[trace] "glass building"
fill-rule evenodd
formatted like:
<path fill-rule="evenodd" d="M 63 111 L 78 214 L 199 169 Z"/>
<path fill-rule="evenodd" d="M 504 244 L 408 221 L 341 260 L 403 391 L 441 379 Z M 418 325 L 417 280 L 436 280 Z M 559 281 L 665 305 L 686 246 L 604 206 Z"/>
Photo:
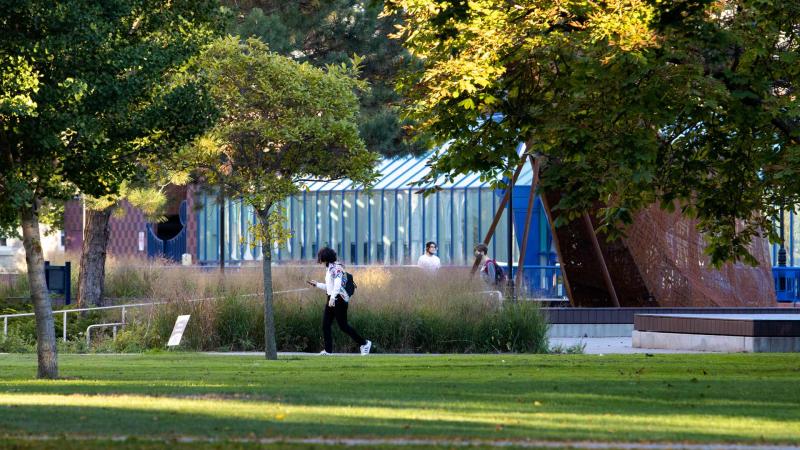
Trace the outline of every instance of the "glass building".
<path fill-rule="evenodd" d="M 505 191 L 494 190 L 476 174 L 460 176 L 450 182 L 437 183 L 442 189 L 426 197 L 417 192 L 425 186 L 413 185 L 429 172 L 428 156 L 383 160 L 379 166 L 380 177 L 369 192 L 347 180 L 309 184 L 283 204 L 287 227 L 291 232 L 291 238 L 282 246 L 274 246 L 273 259 L 277 262 L 293 262 L 314 260 L 319 249 L 328 246 L 336 250 L 341 260 L 349 264 L 364 265 L 368 264 L 395 265 L 415 264 L 427 241 L 435 241 L 439 246 L 438 254 L 444 265 L 470 265 L 473 260 L 473 246 L 483 240 Z M 225 260 L 233 262 L 260 259 L 261 251 L 259 247 L 252 248 L 253 237 L 248 228 L 257 221 L 253 209 L 232 197 L 225 202 Z M 197 225 L 198 261 L 211 264 L 219 261 L 220 207 L 214 194 L 200 194 L 198 198 L 201 207 L 196 213 Z M 552 266 L 557 262 L 548 225 L 541 203 L 537 198 L 526 253 L 525 266 Z M 514 236 L 512 244 L 512 255 L 516 266 L 532 179 L 531 169 L 527 164 L 514 187 Z M 504 214 L 489 245 L 490 256 L 502 263 L 508 262 L 508 214 Z"/>

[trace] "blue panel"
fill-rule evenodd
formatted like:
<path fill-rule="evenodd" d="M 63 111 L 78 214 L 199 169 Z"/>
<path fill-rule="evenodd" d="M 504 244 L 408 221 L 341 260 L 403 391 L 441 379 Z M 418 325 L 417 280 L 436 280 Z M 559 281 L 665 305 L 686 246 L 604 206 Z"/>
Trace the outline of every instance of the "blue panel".
<path fill-rule="evenodd" d="M 408 199 L 407 203 L 408 205 L 407 219 L 408 251 L 408 256 L 409 263 L 413 263 L 413 259 L 410 254 L 412 250 L 412 230 L 413 232 L 412 225 L 413 221 L 412 214 L 412 201 L 411 197 L 413 194 L 412 189 L 408 189 Z"/>
<path fill-rule="evenodd" d="M 303 191 L 303 209 L 302 232 L 301 237 L 302 235 L 301 256 L 300 254 L 301 259 L 307 259 L 307 254 L 308 246 L 306 228 L 308 224 L 308 219 L 307 210 L 308 212 L 307 204 L 308 198 L 307 191 Z"/>
<path fill-rule="evenodd" d="M 367 203 L 367 235 L 366 248 L 364 260 L 365 265 L 372 262 L 371 257 L 372 235 L 372 219 L 373 221 L 372 212 L 372 203 L 371 198 L 368 198 Z"/>
<path fill-rule="evenodd" d="M 182 254 L 186 252 L 186 239 L 187 231 L 184 227 L 176 236 L 166 241 L 163 241 L 164 247 L 163 253 L 166 258 L 179 263 L 181 260 Z"/>
<path fill-rule="evenodd" d="M 332 217 L 332 210 L 331 204 L 333 192 L 329 191 L 328 193 L 327 206 L 328 207 L 324 209 L 327 213 L 328 225 L 327 229 L 329 234 L 330 235 L 326 237 L 329 247 L 336 250 L 336 244 L 333 239 L 334 235 L 332 225 L 333 224 Z"/>
<path fill-rule="evenodd" d="M 152 258 L 159 257 L 163 256 L 164 248 L 164 241 L 157 237 L 153 229 L 152 224 L 146 224 L 147 244 L 147 253 L 148 257 Z"/>
<path fill-rule="evenodd" d="M 399 214 L 400 204 L 398 201 L 398 195 L 396 189 L 394 192 L 393 190 L 395 208 L 394 206 L 394 235 L 392 249 L 394 254 L 390 257 L 392 262 L 396 264 L 400 264 L 398 256 L 399 253 L 398 246 L 402 245 L 399 241 Z"/>
<path fill-rule="evenodd" d="M 247 221 L 244 202 L 240 201 L 240 239 L 240 253 L 239 255 L 241 260 L 244 260 L 245 248 L 247 244 L 247 240 L 246 236 L 247 230 L 246 223 Z M 277 258 L 280 259 L 280 252 Z"/>
<path fill-rule="evenodd" d="M 358 191 L 354 191 L 354 203 L 353 207 L 354 213 L 354 233 L 353 237 L 356 244 L 355 246 L 355 250 L 352 255 L 353 259 L 353 264 L 358 264 L 358 256 L 359 252 L 358 243 L 358 238 L 359 234 L 358 229 L 359 220 L 358 213 Z"/>
<path fill-rule="evenodd" d="M 385 246 L 383 239 L 385 231 L 385 190 L 382 190 L 380 198 L 381 200 L 381 217 L 379 238 L 376 247 L 376 261 L 381 262 L 384 260 Z M 379 248 L 382 251 L 378 251 Z"/>
<path fill-rule="evenodd" d="M 463 211 L 464 219 L 463 244 L 464 253 L 465 261 L 468 264 L 470 260 L 470 253 L 468 253 L 468 228 L 469 218 L 468 214 L 469 210 L 468 194 L 468 190 L 465 186 L 464 191 L 464 207 Z"/>
<path fill-rule="evenodd" d="M 339 215 L 341 226 L 340 243 L 341 241 L 341 253 L 339 256 L 344 262 L 344 258 L 347 253 L 345 249 L 345 245 L 349 244 L 349 239 L 346 239 L 346 222 L 345 218 L 343 214 L 345 208 L 344 204 L 345 198 L 345 191 L 341 191 L 340 196 L 340 211 Z"/>
<path fill-rule="evenodd" d="M 789 265 L 794 267 L 794 212 L 790 211 L 789 214 Z"/>
<path fill-rule="evenodd" d="M 314 211 L 315 225 L 314 229 L 315 237 L 315 244 L 312 250 L 312 255 L 317 255 L 320 249 L 319 242 L 320 244 L 320 218 L 319 195 L 319 191 L 315 191 Z"/>

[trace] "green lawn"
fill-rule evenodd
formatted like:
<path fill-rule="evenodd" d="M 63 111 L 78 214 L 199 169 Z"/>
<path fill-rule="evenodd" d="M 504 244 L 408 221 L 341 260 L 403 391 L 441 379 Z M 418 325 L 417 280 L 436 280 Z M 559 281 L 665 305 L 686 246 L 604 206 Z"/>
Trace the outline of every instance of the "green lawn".
<path fill-rule="evenodd" d="M 213 356 L 189 353 L 132 355 L 61 355 L 60 366 L 63 381 L 35 381 L 35 355 L 0 355 L 0 448 L 106 448 L 105 444 L 82 441 L 71 446 L 56 441 L 34 442 L 14 439 L 26 434 L 105 439 L 122 436 L 136 436 L 159 441 L 119 444 L 119 448 L 181 448 L 168 441 L 177 437 L 212 438 L 332 437 L 449 438 L 563 440 L 800 443 L 800 354 L 672 355 L 503 355 L 412 357 L 371 356 L 291 358 L 271 363 L 257 357 Z M 274 447 L 288 450 L 318 448 L 312 445 L 288 444 Z M 217 442 L 187 447 L 220 448 Z"/>

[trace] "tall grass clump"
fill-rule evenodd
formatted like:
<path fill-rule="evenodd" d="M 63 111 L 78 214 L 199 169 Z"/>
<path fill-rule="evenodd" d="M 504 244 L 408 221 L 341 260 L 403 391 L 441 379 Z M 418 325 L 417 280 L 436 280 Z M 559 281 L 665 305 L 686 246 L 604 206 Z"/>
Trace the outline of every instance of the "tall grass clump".
<path fill-rule="evenodd" d="M 546 321 L 536 302 L 504 302 L 484 292 L 491 289 L 478 279 L 472 279 L 467 268 L 444 267 L 432 275 L 414 267 L 371 266 L 348 268 L 359 286 L 349 305 L 349 322 L 365 337 L 373 341 L 375 351 L 396 353 L 547 352 Z M 85 352 L 138 352 L 150 349 L 164 349 L 178 315 L 191 315 L 181 346 L 185 349 L 208 351 L 264 351 L 264 329 L 261 272 L 258 266 L 229 269 L 223 274 L 216 268 L 197 268 L 137 260 L 111 259 L 107 265 L 106 294 L 114 299 L 108 303 L 154 303 L 147 306 L 129 308 L 126 313 L 126 326 L 118 331 L 116 340 L 111 340 L 111 329 L 93 331 L 91 345 L 85 346 L 85 329 L 89 324 L 120 321 L 120 310 L 107 310 L 70 315 L 67 331 L 69 342 L 63 345 L 64 351 Z M 324 268 L 317 266 L 277 266 L 273 268 L 274 277 L 276 334 L 279 351 L 318 352 L 323 346 L 321 323 L 326 300 L 325 293 L 306 284 L 306 280 L 324 278 Z M 35 337 L 32 317 L 13 320 L 14 337 L 0 347 L 22 352 Z M 355 352 L 358 347 L 333 324 L 334 350 L 338 352 Z M 56 333 L 61 336 L 61 320 L 56 320 Z"/>
<path fill-rule="evenodd" d="M 504 303 L 479 292 L 488 289 L 478 280 L 471 280 L 466 269 L 443 269 L 435 275 L 428 275 L 414 268 L 367 267 L 351 269 L 359 287 L 349 306 L 350 323 L 363 335 L 373 341 L 377 351 L 397 353 L 420 352 L 426 353 L 505 352 L 546 352 L 548 347 L 546 338 L 547 324 L 535 302 Z M 262 297 L 249 295 L 258 288 L 259 270 L 244 270 L 223 276 L 216 273 L 205 275 L 204 283 L 216 284 L 215 288 L 194 289 L 195 295 L 215 293 L 221 297 L 199 301 L 191 301 L 183 296 L 138 317 L 130 328 L 146 329 L 137 333 L 148 337 L 142 347 L 162 347 L 167 341 L 176 317 L 182 314 L 192 315 L 181 347 L 194 350 L 264 350 Z M 303 291 L 277 294 L 275 299 L 276 337 L 280 351 L 315 352 L 322 348 L 322 315 L 326 298 L 321 290 L 313 288 Z M 300 288 L 307 279 L 321 279 L 325 272 L 317 267 L 278 267 L 276 271 L 276 292 Z M 355 352 L 357 346 L 334 325 L 335 352 Z M 165 291 L 162 278 L 161 292 Z"/>

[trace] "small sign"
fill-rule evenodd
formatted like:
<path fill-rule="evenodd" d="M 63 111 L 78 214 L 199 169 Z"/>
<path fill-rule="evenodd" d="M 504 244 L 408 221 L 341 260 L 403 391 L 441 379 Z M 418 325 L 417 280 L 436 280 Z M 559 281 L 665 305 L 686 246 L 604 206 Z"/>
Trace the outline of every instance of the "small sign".
<path fill-rule="evenodd" d="M 180 315 L 177 319 L 175 324 L 171 335 L 167 345 L 170 347 L 179 345 L 183 334 L 186 328 L 190 315 Z"/>
<path fill-rule="evenodd" d="M 144 234 L 145 233 L 140 231 L 138 234 L 138 249 L 140 252 L 144 251 L 145 245 Z"/>

